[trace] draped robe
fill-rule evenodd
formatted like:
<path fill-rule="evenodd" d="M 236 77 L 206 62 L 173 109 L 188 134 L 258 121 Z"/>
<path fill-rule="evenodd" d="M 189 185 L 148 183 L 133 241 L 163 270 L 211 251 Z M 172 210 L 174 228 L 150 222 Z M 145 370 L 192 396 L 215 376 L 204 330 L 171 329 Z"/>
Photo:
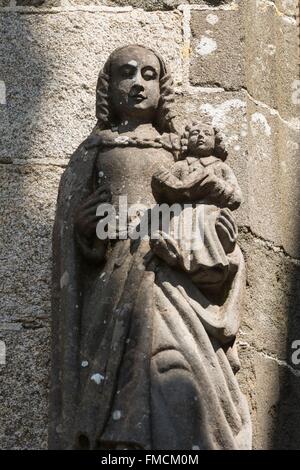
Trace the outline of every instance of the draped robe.
<path fill-rule="evenodd" d="M 101 449 L 110 448 L 167 449 L 247 449 L 251 447 L 251 423 L 248 407 L 234 374 L 238 367 L 234 343 L 239 326 L 245 276 L 243 257 L 238 245 L 230 255 L 225 255 L 215 230 L 216 213 L 209 219 L 203 257 L 199 263 L 205 266 L 209 257 L 212 276 L 215 266 L 209 253 L 214 253 L 216 266 L 220 263 L 217 253 L 221 253 L 222 265 L 228 274 L 216 288 L 227 290 L 224 302 L 215 302 L 184 272 L 170 267 L 154 255 L 147 240 L 115 240 L 110 245 L 109 252 L 103 263 L 94 265 L 89 262 L 76 240 L 74 228 L 74 214 L 77 207 L 93 190 L 95 167 L 99 151 L 97 147 L 89 148 L 84 142 L 71 158 L 60 184 L 53 238 L 52 351 L 52 371 L 49 448 L 73 449 L 78 448 Z"/>

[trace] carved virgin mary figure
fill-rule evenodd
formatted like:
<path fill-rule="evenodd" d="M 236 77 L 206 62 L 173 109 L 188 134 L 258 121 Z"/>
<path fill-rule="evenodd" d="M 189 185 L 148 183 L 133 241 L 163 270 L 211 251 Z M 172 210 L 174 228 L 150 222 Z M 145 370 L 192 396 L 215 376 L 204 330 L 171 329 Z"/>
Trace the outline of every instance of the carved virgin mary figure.
<path fill-rule="evenodd" d="M 126 196 L 129 204 L 142 204 L 148 208 L 156 205 L 152 180 L 160 167 L 170 169 L 178 157 L 179 148 L 171 110 L 173 101 L 172 80 L 161 57 L 150 49 L 135 45 L 118 49 L 111 54 L 99 76 L 97 88 L 97 124 L 91 135 L 72 156 L 60 183 L 53 237 L 53 256 L 54 260 L 52 305 L 53 317 L 52 339 L 53 343 L 50 430 L 50 448 L 75 449 L 246 449 L 251 447 L 251 426 L 248 407 L 235 377 L 238 364 L 234 343 L 239 324 L 245 275 L 242 253 L 236 243 L 236 229 L 234 221 L 228 210 L 215 205 L 206 221 L 204 248 L 197 253 L 194 269 L 206 273 L 196 277 L 160 256 L 151 240 L 127 237 L 100 240 L 96 235 L 97 207 L 104 203 L 118 204 L 119 196 Z M 200 182 L 195 180 L 196 194 Z"/>

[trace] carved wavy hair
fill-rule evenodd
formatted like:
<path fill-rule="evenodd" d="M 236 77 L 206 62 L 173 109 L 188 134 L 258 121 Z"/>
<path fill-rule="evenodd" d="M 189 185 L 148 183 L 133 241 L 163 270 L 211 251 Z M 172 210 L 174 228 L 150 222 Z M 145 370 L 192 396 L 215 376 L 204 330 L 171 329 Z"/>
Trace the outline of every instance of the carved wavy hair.
<path fill-rule="evenodd" d="M 173 108 L 174 100 L 173 81 L 165 63 L 161 56 L 153 50 L 140 45 L 134 45 L 151 51 L 158 59 L 160 66 L 160 98 L 155 118 L 153 124 L 159 132 L 174 132 L 175 130 L 173 122 L 175 115 Z M 114 115 L 110 101 L 109 96 L 111 77 L 111 64 L 115 54 L 122 50 L 133 45 L 117 48 L 109 57 L 103 68 L 100 72 L 98 79 L 96 93 L 96 115 L 98 122 L 96 127 L 100 130 L 108 129 L 116 124 L 116 118 Z"/>
<path fill-rule="evenodd" d="M 220 158 L 224 162 L 228 156 L 228 153 L 226 149 L 219 129 L 213 126 L 214 131 L 215 135 L 215 146 L 213 154 L 215 157 Z M 188 145 L 189 135 L 191 130 L 194 126 L 198 124 L 198 122 L 192 122 L 192 124 L 187 125 L 181 137 L 181 153 L 180 158 L 183 159 L 188 155 Z M 207 121 L 202 124 L 208 125 Z"/>

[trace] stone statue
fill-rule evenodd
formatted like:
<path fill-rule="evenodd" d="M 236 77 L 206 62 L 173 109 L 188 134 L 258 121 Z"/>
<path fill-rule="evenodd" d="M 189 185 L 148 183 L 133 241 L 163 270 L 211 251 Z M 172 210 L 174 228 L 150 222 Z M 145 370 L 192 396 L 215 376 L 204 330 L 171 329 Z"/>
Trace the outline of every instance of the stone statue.
<path fill-rule="evenodd" d="M 50 421 L 50 448 L 75 449 L 251 449 L 251 425 L 248 406 L 235 378 L 239 365 L 235 344 L 242 305 L 245 276 L 243 257 L 237 243 L 237 229 L 232 213 L 241 203 L 241 192 L 233 172 L 224 162 L 227 155 L 219 132 L 205 123 L 189 122 L 183 135 L 177 133 L 174 124 L 172 80 L 162 57 L 148 48 L 133 45 L 119 48 L 111 54 L 99 76 L 97 87 L 97 124 L 91 135 L 72 156 L 60 184 L 53 238 L 53 343 Z M 124 195 L 129 208 L 142 206 L 146 209 L 143 214 L 129 210 L 125 225 L 99 238 L 99 232 L 110 225 L 100 207 L 111 207 L 120 213 Z M 177 209 L 168 226 L 149 227 L 147 236 L 134 237 L 145 214 L 151 217 L 158 207 L 175 205 Z M 200 237 L 191 241 L 176 235 L 175 225 L 181 234 L 187 220 L 193 227 L 200 212 Z"/>

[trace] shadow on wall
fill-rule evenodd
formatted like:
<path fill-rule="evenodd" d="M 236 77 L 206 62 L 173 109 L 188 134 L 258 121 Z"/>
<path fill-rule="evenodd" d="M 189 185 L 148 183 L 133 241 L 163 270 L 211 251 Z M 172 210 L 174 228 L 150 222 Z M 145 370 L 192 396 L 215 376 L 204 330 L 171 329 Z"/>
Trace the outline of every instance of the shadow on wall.
<path fill-rule="evenodd" d="M 286 346 L 286 361 L 291 368 L 284 367 L 280 375 L 280 399 L 278 404 L 277 417 L 273 438 L 273 447 L 276 449 L 283 449 L 300 450 L 300 261 L 298 263 L 293 265 L 293 272 L 291 278 L 291 285 L 286 287 L 290 289 L 290 299 L 288 311 L 287 337 Z M 300 2 L 298 5 L 298 17 L 297 21 L 298 27 L 298 83 L 300 83 Z M 299 185 L 300 169 L 294 176 L 294 181 L 293 190 L 296 191 L 296 204 L 300 207 L 300 196 Z M 300 259 L 300 227 L 297 223 L 294 228 L 298 244 L 297 260 Z M 298 158 L 300 155 L 300 138 L 299 117 L 298 119 L 298 134 L 296 138 L 298 146 Z M 299 218 L 295 218 L 295 222 L 299 221 Z"/>
<path fill-rule="evenodd" d="M 293 346 L 297 340 L 298 344 L 297 348 L 299 352 L 300 338 L 300 270 L 298 265 L 293 268 L 291 284 L 286 288 L 290 290 L 290 302 L 288 312 L 287 339 L 286 344 L 286 361 L 291 368 L 283 367 L 279 367 L 279 374 L 280 392 L 277 410 L 273 411 L 278 415 L 274 427 L 273 442 L 273 449 L 300 449 L 300 367 L 299 363 L 300 355 Z"/>
<path fill-rule="evenodd" d="M 47 47 L 37 47 L 30 27 L 31 23 L 27 20 L 32 15 L 6 13 L 1 15 L 0 25 L 1 29 L 1 50 L 1 58 L 2 62 L 1 69 L 1 78 L 5 82 L 7 96 L 6 115 L 9 124 L 3 137 L 2 144 L 11 158 L 25 159 L 30 157 L 30 150 L 33 145 L 32 140 L 34 136 L 35 124 L 38 120 L 40 115 L 46 111 L 41 109 L 42 93 L 52 75 L 52 68 L 47 55 Z"/>
<path fill-rule="evenodd" d="M 4 341 L 6 346 L 6 365 L 1 365 L 0 400 L 1 404 L 0 445 L 1 449 L 44 448 L 47 440 L 47 431 L 45 427 L 47 420 L 48 369 L 49 357 L 47 350 L 49 338 L 49 312 L 45 298 L 49 294 L 45 273 L 48 267 L 50 245 L 49 238 L 52 228 L 52 221 L 49 216 L 49 209 L 40 196 L 40 180 L 49 174 L 46 167 L 23 163 L 32 156 L 37 122 L 46 110 L 42 108 L 42 95 L 47 82 L 51 76 L 51 64 L 47 55 L 47 47 L 37 47 L 28 18 L 34 16 L 5 12 L 0 14 L 0 79 L 5 83 L 6 93 L 6 105 L 1 106 L 2 119 L 0 124 L 1 134 L 0 162 L 1 192 L 1 215 L 4 221 L 0 227 L 1 250 L 5 261 L 0 272 L 0 288 L 2 292 L 0 322 L 0 340 Z"/>

